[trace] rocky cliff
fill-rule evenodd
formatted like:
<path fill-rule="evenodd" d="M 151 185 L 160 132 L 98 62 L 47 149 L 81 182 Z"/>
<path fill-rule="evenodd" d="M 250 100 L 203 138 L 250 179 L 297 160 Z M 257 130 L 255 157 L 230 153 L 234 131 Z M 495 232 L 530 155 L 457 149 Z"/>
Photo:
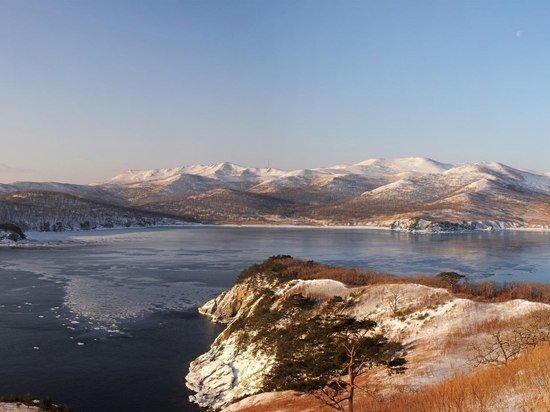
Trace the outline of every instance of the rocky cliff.
<path fill-rule="evenodd" d="M 412 389 L 433 383 L 434 379 L 442 379 L 460 370 L 469 370 L 468 357 L 463 348 L 443 355 L 441 348 L 450 336 L 460 330 L 498 319 L 502 320 L 516 318 L 538 310 L 550 309 L 550 305 L 522 300 L 512 300 L 500 303 L 484 303 L 456 297 L 446 289 L 411 283 L 379 284 L 351 287 L 335 279 L 303 279 L 291 262 L 289 267 L 279 262 L 289 262 L 287 257 L 250 268 L 233 288 L 202 306 L 199 311 L 213 320 L 227 325 L 208 351 L 192 362 L 186 379 L 188 387 L 196 393 L 190 399 L 203 407 L 220 409 L 246 397 L 274 389 L 271 380 L 276 379 L 276 367 L 298 344 L 292 330 L 296 325 L 308 323 L 316 315 L 332 310 L 334 302 L 343 302 L 339 311 L 358 320 L 370 319 L 377 323 L 376 332 L 405 344 L 412 367 L 403 377 L 394 379 L 390 384 L 395 387 L 405 385 Z M 309 262 L 301 262 L 307 277 L 318 277 L 325 266 Z M 381 376 L 381 381 L 387 383 L 387 379 Z"/>
<path fill-rule="evenodd" d="M 186 378 L 187 386 L 197 393 L 191 397 L 192 401 L 203 407 L 211 407 L 217 409 L 245 396 L 261 392 L 265 373 L 271 366 L 273 362 L 273 356 L 265 351 L 255 351 L 253 346 L 242 347 L 240 340 L 239 323 L 248 318 L 256 305 L 266 293 L 277 288 L 276 282 L 271 281 L 261 274 L 235 286 L 201 307 L 199 312 L 220 323 L 228 324 L 227 328 L 219 335 L 212 345 L 210 350 L 192 362 L 189 373 Z"/>

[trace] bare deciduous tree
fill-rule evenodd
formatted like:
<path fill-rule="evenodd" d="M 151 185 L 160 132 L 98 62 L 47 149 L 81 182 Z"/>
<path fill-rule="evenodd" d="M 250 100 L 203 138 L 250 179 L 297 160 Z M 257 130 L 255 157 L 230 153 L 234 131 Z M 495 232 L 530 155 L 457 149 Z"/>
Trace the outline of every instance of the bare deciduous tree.
<path fill-rule="evenodd" d="M 540 311 L 532 314 L 520 323 L 514 327 L 509 328 L 501 327 L 490 332 L 487 338 L 481 341 L 472 343 L 470 346 L 471 351 L 470 362 L 474 367 L 482 365 L 493 364 L 506 364 L 508 361 L 517 357 L 528 348 L 534 347 L 541 343 L 550 341 L 550 311 Z"/>
<path fill-rule="evenodd" d="M 393 288 L 387 295 L 387 299 L 386 299 L 389 307 L 394 317 L 398 317 L 399 316 L 401 312 L 400 307 L 401 309 L 401 303 L 403 295 L 403 294 L 400 288 Z"/>

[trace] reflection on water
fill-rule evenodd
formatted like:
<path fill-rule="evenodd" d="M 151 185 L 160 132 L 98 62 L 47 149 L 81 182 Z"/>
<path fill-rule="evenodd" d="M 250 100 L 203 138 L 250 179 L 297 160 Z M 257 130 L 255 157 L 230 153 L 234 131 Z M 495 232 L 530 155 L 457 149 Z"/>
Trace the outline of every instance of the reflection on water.
<path fill-rule="evenodd" d="M 32 393 L 38 396 L 53 396 L 61 401 L 71 403 L 78 411 L 97 410 L 107 411 L 196 410 L 187 401 L 183 381 L 189 361 L 207 348 L 220 329 L 196 315 L 196 307 L 232 284 L 241 269 L 274 254 L 286 254 L 333 264 L 370 268 L 385 272 L 405 274 L 426 273 L 454 270 L 475 279 L 550 281 L 550 233 L 509 232 L 442 235 L 419 235 L 376 230 L 341 229 L 190 227 L 164 229 L 104 231 L 100 233 L 56 234 L 37 235 L 46 247 L 14 249 L 0 248 L 0 358 L 4 362 L 0 379 L 0 393 Z"/>

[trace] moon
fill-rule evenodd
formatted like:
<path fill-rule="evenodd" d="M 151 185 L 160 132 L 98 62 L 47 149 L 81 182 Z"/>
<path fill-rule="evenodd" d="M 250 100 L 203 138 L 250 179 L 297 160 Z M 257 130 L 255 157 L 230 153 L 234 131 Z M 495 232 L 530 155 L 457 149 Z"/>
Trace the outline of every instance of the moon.
<path fill-rule="evenodd" d="M 515 34 L 516 38 L 518 38 L 522 37 L 523 33 L 522 30 L 517 30 Z"/>

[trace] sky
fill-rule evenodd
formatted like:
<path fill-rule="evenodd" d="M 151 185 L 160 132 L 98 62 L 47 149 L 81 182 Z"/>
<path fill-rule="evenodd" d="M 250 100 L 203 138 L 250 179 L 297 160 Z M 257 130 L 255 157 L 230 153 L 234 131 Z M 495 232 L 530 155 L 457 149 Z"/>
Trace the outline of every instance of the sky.
<path fill-rule="evenodd" d="M 495 161 L 533 170 L 550 172 L 550 1 L 438 1 L 178 0 L 124 1 L 0 0 L 0 182 L 26 180 L 86 183 L 102 181 L 125 170 L 159 168 L 228 161 L 247 166 L 296 169 L 358 162 L 369 158 L 422 156 L 449 163 Z"/>

